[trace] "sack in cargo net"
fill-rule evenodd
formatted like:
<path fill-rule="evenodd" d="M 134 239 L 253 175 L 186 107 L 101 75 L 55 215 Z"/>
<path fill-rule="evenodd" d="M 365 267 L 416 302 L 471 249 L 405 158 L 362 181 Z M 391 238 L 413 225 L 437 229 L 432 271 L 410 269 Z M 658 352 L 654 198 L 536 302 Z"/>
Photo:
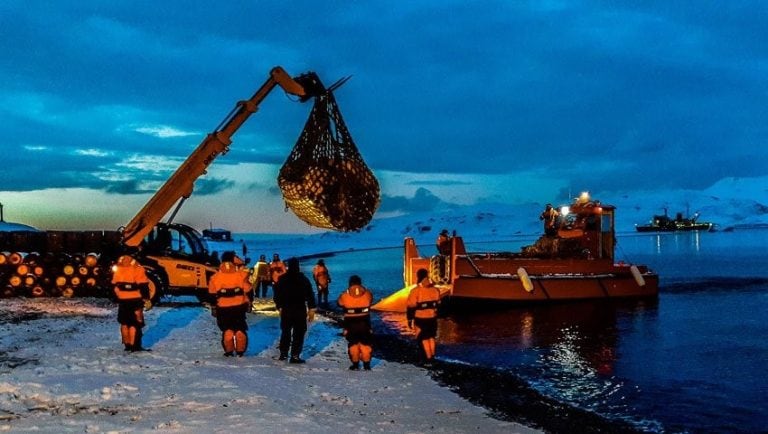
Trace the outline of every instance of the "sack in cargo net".
<path fill-rule="evenodd" d="M 328 92 L 315 98 L 314 106 L 302 132 L 291 153 L 279 172 L 278 183 L 287 206 L 302 220 L 313 226 L 347 232 L 360 230 L 371 220 L 380 202 L 380 190 L 378 182 L 361 157 L 345 125 L 332 93 Z"/>

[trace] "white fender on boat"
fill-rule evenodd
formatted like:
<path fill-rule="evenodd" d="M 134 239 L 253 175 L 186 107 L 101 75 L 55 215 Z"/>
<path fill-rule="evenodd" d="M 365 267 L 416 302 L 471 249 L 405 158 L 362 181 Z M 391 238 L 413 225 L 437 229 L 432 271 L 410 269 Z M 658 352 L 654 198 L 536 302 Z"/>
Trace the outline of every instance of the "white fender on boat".
<path fill-rule="evenodd" d="M 637 284 L 641 287 L 645 286 L 646 283 L 642 275 L 637 266 L 633 265 L 630 268 L 631 273 L 633 276 Z"/>
<path fill-rule="evenodd" d="M 534 290 L 534 286 L 530 277 L 527 272 L 523 267 L 518 267 L 517 274 L 525 290 L 530 293 Z"/>

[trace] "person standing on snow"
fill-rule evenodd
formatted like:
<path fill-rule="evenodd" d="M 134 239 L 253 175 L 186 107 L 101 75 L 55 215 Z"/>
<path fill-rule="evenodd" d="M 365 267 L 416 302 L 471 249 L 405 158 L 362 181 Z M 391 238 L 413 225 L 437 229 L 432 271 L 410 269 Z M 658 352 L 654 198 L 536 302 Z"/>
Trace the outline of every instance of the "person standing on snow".
<path fill-rule="evenodd" d="M 269 265 L 266 261 L 265 255 L 261 255 L 254 266 L 250 279 L 250 281 L 253 286 L 254 297 L 257 297 L 266 298 L 269 286 L 271 282 L 269 270 Z"/>
<path fill-rule="evenodd" d="M 286 273 L 286 266 L 277 253 L 275 253 L 272 260 L 269 265 L 269 273 L 273 290 L 275 285 L 278 281 L 281 276 Z"/>
<path fill-rule="evenodd" d="M 348 342 L 348 353 L 351 363 L 349 370 L 359 370 L 361 359 L 365 370 L 371 370 L 372 344 L 373 337 L 370 316 L 370 309 L 373 299 L 371 292 L 363 286 L 360 276 L 354 275 L 349 278 L 349 288 L 339 296 L 337 303 L 344 311 L 343 325 L 345 338 Z"/>
<path fill-rule="evenodd" d="M 329 271 L 325 264 L 323 259 L 319 259 L 317 263 L 313 268 L 312 273 L 317 289 L 317 304 L 320 305 L 327 306 L 328 302 L 329 285 L 331 281 Z"/>
<path fill-rule="evenodd" d="M 300 270 L 299 260 L 291 257 L 288 261 L 287 272 L 281 276 L 273 288 L 275 305 L 280 314 L 281 335 L 279 345 L 280 356 L 278 360 L 286 360 L 290 351 L 290 363 L 306 363 L 300 356 L 303 349 L 304 340 L 307 327 L 314 319 L 316 305 L 313 288 L 309 280 Z"/>
<path fill-rule="evenodd" d="M 149 299 L 149 280 L 143 267 L 131 255 L 124 255 L 119 257 L 113 268 L 113 274 L 111 282 L 114 286 L 113 290 L 118 303 L 118 315 L 117 319 L 120 324 L 121 339 L 126 351 L 132 352 L 145 350 L 142 346 L 142 330 L 145 324 L 143 310 L 151 308 L 151 303 Z"/>
<path fill-rule="evenodd" d="M 428 271 L 422 268 L 417 271 L 417 278 L 418 284 L 410 292 L 407 301 L 407 316 L 409 328 L 415 329 L 416 334 L 416 338 L 419 342 L 420 348 L 423 352 L 424 362 L 425 366 L 431 366 L 433 362 L 436 349 L 435 339 L 437 335 L 437 309 L 440 302 L 440 292 L 433 284 L 428 276 Z"/>
<path fill-rule="evenodd" d="M 222 332 L 221 344 L 224 350 L 224 357 L 238 356 L 242 357 L 247 349 L 248 339 L 247 333 L 248 327 L 246 320 L 246 314 L 251 305 L 248 292 L 250 285 L 247 272 L 239 268 L 236 262 L 240 262 L 233 252 L 222 253 L 222 261 L 217 272 L 210 278 L 208 290 L 210 296 L 216 300 L 212 310 L 216 318 L 218 327 Z"/>

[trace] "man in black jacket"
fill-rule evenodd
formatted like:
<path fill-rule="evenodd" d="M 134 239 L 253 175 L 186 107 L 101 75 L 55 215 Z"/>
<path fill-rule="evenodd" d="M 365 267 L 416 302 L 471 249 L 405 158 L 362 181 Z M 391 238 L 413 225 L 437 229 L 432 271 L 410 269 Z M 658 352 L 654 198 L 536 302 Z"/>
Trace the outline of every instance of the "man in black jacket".
<path fill-rule="evenodd" d="M 309 280 L 300 270 L 298 258 L 290 258 L 288 262 L 287 272 L 279 278 L 273 289 L 275 304 L 280 313 L 281 323 L 281 334 L 279 346 L 280 354 L 279 360 L 287 360 L 290 348 L 290 363 L 306 363 L 300 357 L 303 347 L 304 339 L 308 323 L 313 321 L 316 306 L 313 287 Z"/>

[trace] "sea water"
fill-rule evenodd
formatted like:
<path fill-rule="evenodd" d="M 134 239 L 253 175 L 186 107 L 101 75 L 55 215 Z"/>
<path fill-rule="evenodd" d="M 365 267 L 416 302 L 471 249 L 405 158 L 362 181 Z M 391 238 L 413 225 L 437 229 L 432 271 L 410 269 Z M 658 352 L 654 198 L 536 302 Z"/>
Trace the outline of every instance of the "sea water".
<path fill-rule="evenodd" d="M 768 229 L 707 233 L 619 234 L 616 259 L 648 266 L 660 275 L 659 299 L 620 302 L 588 301 L 517 307 L 491 312 L 453 313 L 439 320 L 438 357 L 505 370 L 525 380 L 534 389 L 547 396 L 608 417 L 628 421 L 643 430 L 655 432 L 762 432 L 768 431 L 768 251 Z M 330 300 L 335 300 L 352 274 L 359 274 L 378 300 L 403 286 L 402 247 L 340 252 L 323 258 L 333 277 Z M 534 240 L 520 239 L 495 243 L 467 244 L 470 251 L 515 251 Z M 251 251 L 265 247 L 290 251 L 293 247 L 289 238 L 280 239 L 281 245 L 245 237 Z M 394 334 L 402 329 L 403 315 L 379 315 Z M 303 260 L 307 273 L 316 259 Z M 423 253 L 431 254 L 434 246 L 428 246 Z"/>

